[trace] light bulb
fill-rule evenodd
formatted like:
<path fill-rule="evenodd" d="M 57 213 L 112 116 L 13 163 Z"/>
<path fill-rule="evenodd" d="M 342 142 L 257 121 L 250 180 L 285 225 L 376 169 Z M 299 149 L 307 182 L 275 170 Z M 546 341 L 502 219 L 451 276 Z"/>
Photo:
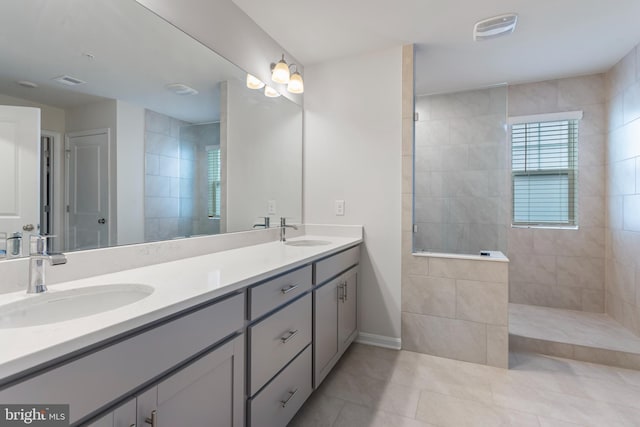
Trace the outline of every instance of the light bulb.
<path fill-rule="evenodd" d="M 289 82 L 290 76 L 290 72 L 289 67 L 284 59 L 284 54 L 281 60 L 273 67 L 272 74 L 272 80 L 277 83 L 286 84 Z"/>
<path fill-rule="evenodd" d="M 291 76 L 288 85 L 287 89 L 290 93 L 299 94 L 303 93 L 304 91 L 304 85 L 303 80 L 301 75 L 296 70 Z"/>
<path fill-rule="evenodd" d="M 251 89 L 260 89 L 264 87 L 266 83 L 264 83 L 256 77 L 250 74 L 247 74 L 246 83 L 247 87 Z"/>
<path fill-rule="evenodd" d="M 280 95 L 281 94 L 274 89 L 269 86 L 265 86 L 264 92 L 265 96 L 273 98 L 279 97 Z"/>

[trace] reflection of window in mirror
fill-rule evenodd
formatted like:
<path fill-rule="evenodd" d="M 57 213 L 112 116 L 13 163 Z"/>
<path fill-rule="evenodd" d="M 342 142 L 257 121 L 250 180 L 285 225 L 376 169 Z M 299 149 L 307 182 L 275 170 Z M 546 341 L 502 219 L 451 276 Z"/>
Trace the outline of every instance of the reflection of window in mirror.
<path fill-rule="evenodd" d="M 220 202 L 221 196 L 220 173 L 220 148 L 217 146 L 206 146 L 207 158 L 207 172 L 208 194 L 208 218 L 220 218 Z"/>

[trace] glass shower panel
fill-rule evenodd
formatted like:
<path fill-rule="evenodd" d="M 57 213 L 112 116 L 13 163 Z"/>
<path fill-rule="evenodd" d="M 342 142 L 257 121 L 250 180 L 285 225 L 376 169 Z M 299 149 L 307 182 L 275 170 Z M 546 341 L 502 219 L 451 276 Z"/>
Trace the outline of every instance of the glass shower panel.
<path fill-rule="evenodd" d="M 418 119 L 415 124 L 414 167 L 414 251 L 466 254 L 477 254 L 482 250 L 497 250 L 506 252 L 509 217 L 509 169 L 506 124 L 507 90 L 505 86 L 480 90 L 438 95 L 416 96 L 416 108 Z"/>

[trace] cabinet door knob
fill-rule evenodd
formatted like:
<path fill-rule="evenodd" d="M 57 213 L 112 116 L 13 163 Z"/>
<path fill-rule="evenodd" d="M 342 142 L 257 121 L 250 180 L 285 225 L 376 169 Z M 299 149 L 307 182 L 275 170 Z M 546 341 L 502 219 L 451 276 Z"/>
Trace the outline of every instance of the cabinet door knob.
<path fill-rule="evenodd" d="M 151 413 L 151 417 L 149 417 L 145 418 L 145 423 L 152 425 L 150 426 L 153 427 L 157 427 L 157 411 L 155 410 L 154 409 Z"/>
<path fill-rule="evenodd" d="M 298 389 L 296 389 L 292 391 L 289 391 L 289 395 L 287 399 L 280 401 L 282 408 L 285 408 L 290 401 L 298 391 Z"/>
<path fill-rule="evenodd" d="M 344 301 L 347 301 L 348 299 L 348 283 L 346 280 L 344 283 Z"/>
<path fill-rule="evenodd" d="M 104 218 L 99 218 L 98 221 L 99 224 L 104 224 L 106 223 L 106 219 Z"/>
<path fill-rule="evenodd" d="M 280 338 L 283 344 L 285 344 L 290 340 L 296 335 L 298 334 L 298 330 L 293 330 L 295 331 L 289 331 L 289 335 L 285 337 L 282 337 Z"/>
<path fill-rule="evenodd" d="M 291 285 L 285 288 L 282 288 L 281 290 L 282 294 L 286 294 L 294 290 L 299 287 L 299 284 L 295 284 L 297 285 Z"/>
<path fill-rule="evenodd" d="M 344 293 L 345 287 L 345 286 L 344 282 L 341 282 L 338 286 L 338 298 L 339 300 L 344 302 L 346 297 L 345 296 L 345 291 Z"/>

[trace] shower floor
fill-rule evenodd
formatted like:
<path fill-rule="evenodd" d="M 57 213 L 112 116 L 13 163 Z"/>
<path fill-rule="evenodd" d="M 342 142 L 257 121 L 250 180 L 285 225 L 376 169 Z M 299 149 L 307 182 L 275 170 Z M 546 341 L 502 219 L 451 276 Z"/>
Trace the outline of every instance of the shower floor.
<path fill-rule="evenodd" d="M 556 356 L 640 370 L 640 338 L 605 314 L 584 312 L 518 304 L 509 304 L 509 330 L 511 350 L 529 351 Z"/>

